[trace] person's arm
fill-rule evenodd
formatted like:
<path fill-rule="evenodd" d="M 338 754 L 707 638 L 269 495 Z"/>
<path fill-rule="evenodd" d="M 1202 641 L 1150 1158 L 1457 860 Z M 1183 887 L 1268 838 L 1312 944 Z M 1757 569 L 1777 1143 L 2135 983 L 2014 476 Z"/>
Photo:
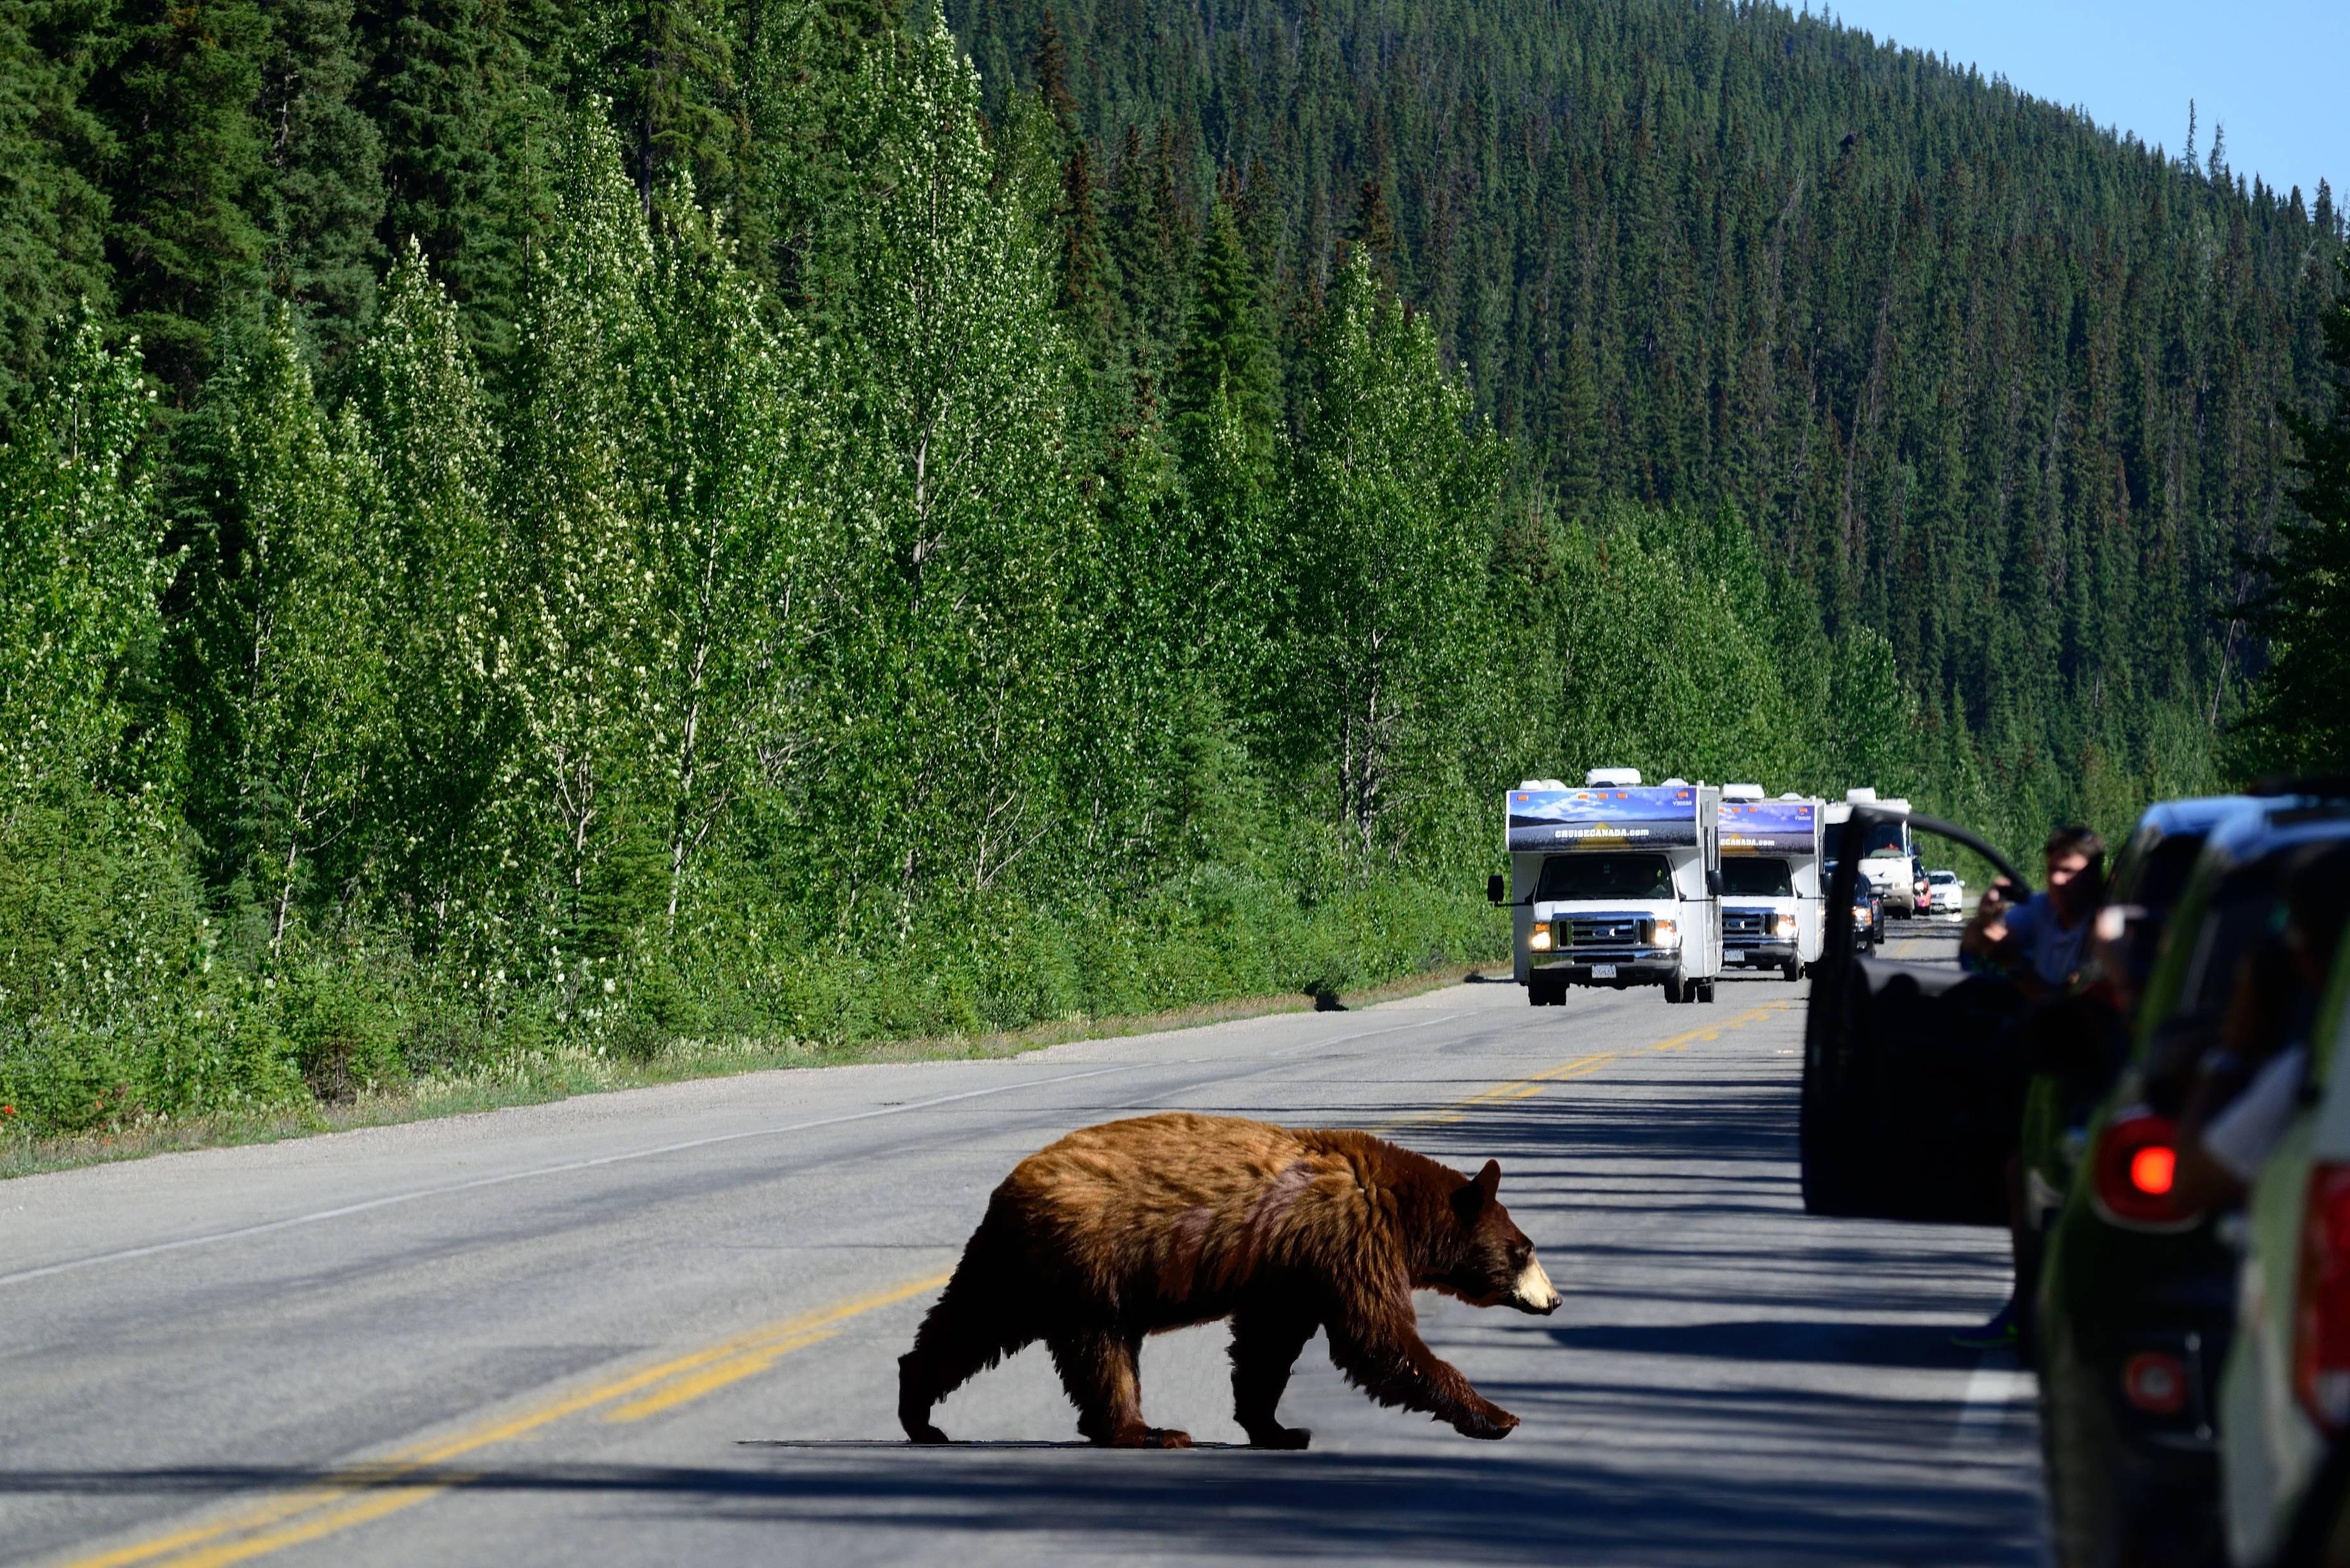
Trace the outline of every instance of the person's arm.
<path fill-rule="evenodd" d="M 1961 951 L 1988 962 L 1996 962 L 1999 950 L 2010 939 L 2005 919 L 2010 908 L 1995 897 L 1995 888 L 1980 899 L 1977 909 L 1961 929 L 1960 940 Z"/>

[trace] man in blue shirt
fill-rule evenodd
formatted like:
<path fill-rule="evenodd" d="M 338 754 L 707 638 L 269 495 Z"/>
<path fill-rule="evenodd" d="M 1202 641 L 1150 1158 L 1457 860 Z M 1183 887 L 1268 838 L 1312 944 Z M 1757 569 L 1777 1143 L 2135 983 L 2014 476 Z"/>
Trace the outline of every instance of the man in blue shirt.
<path fill-rule="evenodd" d="M 2101 888 L 2106 846 L 2099 836 L 2086 827 L 2068 826 L 2052 832 L 2043 847 L 2044 888 L 2020 906 L 2002 905 L 1980 909 L 1962 932 L 1960 951 L 2011 977 L 2029 1000 L 2042 1002 L 2064 993 L 2083 963 Z"/>
<path fill-rule="evenodd" d="M 2020 905 L 2006 902 L 2004 878 L 1989 889 L 1961 936 L 1961 959 L 1968 968 L 2006 974 L 2032 1003 L 2043 1004 L 2067 995 L 2087 953 L 2095 914 L 2101 895 L 2106 846 L 2100 836 L 2085 826 L 2065 826 L 2052 832 L 2043 846 L 2044 888 Z M 1989 1349 L 2012 1345 L 2019 1336 L 2013 1295 L 1982 1329 L 1954 1338 L 1962 1347 Z M 2019 1170 L 2010 1158 L 2011 1231 L 2020 1231 L 2022 1216 Z"/>

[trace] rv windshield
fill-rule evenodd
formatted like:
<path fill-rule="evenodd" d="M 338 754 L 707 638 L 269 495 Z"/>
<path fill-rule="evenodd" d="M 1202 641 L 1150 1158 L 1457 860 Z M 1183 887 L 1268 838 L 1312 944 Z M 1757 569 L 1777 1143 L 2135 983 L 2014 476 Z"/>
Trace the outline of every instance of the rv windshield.
<path fill-rule="evenodd" d="M 1898 821 L 1867 823 L 1864 829 L 1863 858 L 1890 857 L 1909 858 L 1911 854 L 1907 835 L 1907 823 Z"/>
<path fill-rule="evenodd" d="M 1613 898 L 1660 899 L 1674 897 L 1669 863 L 1665 856 L 1653 853 L 1588 853 L 1550 857 L 1544 864 L 1537 892 L 1538 901 Z"/>
<path fill-rule="evenodd" d="M 1726 896 L 1765 897 L 1793 897 L 1792 878 L 1787 860 L 1775 857 L 1724 855 L 1721 863 L 1723 891 Z"/>

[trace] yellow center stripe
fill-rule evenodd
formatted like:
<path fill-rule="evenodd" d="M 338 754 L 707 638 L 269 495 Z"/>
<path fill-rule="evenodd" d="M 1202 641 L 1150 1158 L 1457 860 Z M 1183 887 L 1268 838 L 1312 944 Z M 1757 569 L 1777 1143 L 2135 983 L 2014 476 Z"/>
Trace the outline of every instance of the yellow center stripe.
<path fill-rule="evenodd" d="M 379 1490 L 479 1449 L 527 1434 L 562 1418 L 650 1389 L 644 1397 L 612 1412 L 609 1418 L 632 1420 L 665 1411 L 770 1366 L 782 1356 L 832 1336 L 847 1319 L 942 1287 L 949 1276 L 941 1272 L 738 1334 L 716 1344 L 580 1391 L 570 1392 L 470 1430 L 398 1449 L 385 1460 L 343 1468 L 316 1485 L 303 1488 L 213 1522 L 69 1563 L 62 1568 L 120 1568 L 168 1561 L 173 1568 L 210 1568 L 237 1563 L 399 1511 L 473 1478 L 435 1470 L 416 1484 Z M 362 1490 L 369 1495 L 351 1503 L 343 1501 Z"/>
<path fill-rule="evenodd" d="M 1452 1102 L 1448 1107 L 1377 1124 L 1372 1130 L 1382 1132 L 1458 1122 L 1473 1108 L 1493 1103 L 1525 1098 L 1540 1093 L 1553 1084 L 1592 1075 L 1623 1058 L 1624 1053 L 1603 1053 L 1576 1058 L 1526 1078 L 1509 1082 Z M 1645 1047 L 1651 1052 L 1686 1050 L 1692 1042 L 1716 1041 L 1724 1033 L 1785 1011 L 1790 1003 L 1779 1001 L 1762 1004 L 1720 1023 L 1711 1023 Z"/>

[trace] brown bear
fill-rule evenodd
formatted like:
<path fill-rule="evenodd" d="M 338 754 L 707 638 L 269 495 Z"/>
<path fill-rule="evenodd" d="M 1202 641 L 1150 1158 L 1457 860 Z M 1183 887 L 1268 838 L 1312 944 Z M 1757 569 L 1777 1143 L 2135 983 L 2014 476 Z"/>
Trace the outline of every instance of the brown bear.
<path fill-rule="evenodd" d="M 1365 1132 L 1292 1129 L 1250 1120 L 1172 1112 L 1080 1129 L 1021 1162 L 996 1189 L 951 1278 L 901 1360 L 900 1422 L 914 1443 L 948 1441 L 929 1417 L 937 1402 L 973 1376 L 1035 1340 L 1044 1339 L 1091 1443 L 1120 1447 L 1188 1448 L 1189 1434 L 1146 1426 L 1139 1406 L 1137 1356 L 1145 1335 L 1232 1316 L 1235 1417 L 1254 1447 L 1305 1449 L 1311 1433 L 1281 1426 L 1275 1412 L 1295 1358 L 1317 1328 L 1325 1330 L 1336 1366 L 1379 1404 L 1426 1411 L 1471 1438 L 1502 1438 L 1518 1419 L 1487 1400 L 1419 1337 L 1411 1292 L 1433 1288 L 1471 1303 L 1549 1314 L 1560 1303 L 1529 1241 L 1495 1198 L 1500 1167 L 1490 1159 L 1474 1179 Z"/>

